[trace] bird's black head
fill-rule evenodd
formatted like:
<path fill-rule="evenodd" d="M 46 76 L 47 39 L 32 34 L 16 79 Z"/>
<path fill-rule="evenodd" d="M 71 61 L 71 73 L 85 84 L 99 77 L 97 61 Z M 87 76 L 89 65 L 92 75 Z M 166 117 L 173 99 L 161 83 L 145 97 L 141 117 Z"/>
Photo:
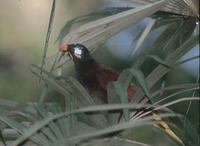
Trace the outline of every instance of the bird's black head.
<path fill-rule="evenodd" d="M 69 55 L 73 60 L 75 65 L 75 69 L 78 74 L 78 75 L 81 78 L 91 70 L 93 70 L 99 66 L 98 62 L 91 56 L 89 51 L 84 45 L 80 44 L 68 44 L 64 43 L 59 46 L 60 51 L 62 51 L 64 53 L 68 53 Z"/>
<path fill-rule="evenodd" d="M 69 44 L 68 47 L 68 51 L 67 51 L 74 61 L 86 61 L 90 59 L 91 59 L 90 53 L 88 49 L 83 45 L 79 44 Z"/>

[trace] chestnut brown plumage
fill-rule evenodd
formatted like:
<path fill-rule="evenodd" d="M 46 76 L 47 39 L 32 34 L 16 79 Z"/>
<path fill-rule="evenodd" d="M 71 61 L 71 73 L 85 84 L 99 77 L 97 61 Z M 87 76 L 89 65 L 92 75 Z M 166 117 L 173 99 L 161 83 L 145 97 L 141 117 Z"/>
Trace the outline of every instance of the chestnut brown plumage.
<path fill-rule="evenodd" d="M 64 52 L 68 52 L 69 54 L 72 58 L 74 62 L 75 66 L 75 70 L 77 74 L 77 76 L 79 80 L 88 90 L 89 94 L 93 96 L 99 97 L 102 101 L 104 103 L 108 103 L 107 94 L 107 87 L 110 82 L 115 81 L 119 78 L 119 73 L 110 68 L 98 63 L 90 54 L 88 49 L 83 45 L 79 44 L 72 44 L 66 45 L 68 44 L 63 44 L 60 46 L 60 50 Z M 136 87 L 132 84 L 130 84 L 127 90 L 128 94 L 128 101 L 132 100 L 131 99 L 134 95 L 136 91 Z"/>

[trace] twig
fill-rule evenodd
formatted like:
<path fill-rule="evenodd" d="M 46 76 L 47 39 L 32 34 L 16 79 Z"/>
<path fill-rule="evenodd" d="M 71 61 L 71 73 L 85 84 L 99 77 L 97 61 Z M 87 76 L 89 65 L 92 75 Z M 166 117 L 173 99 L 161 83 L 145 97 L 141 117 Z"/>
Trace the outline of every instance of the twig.
<path fill-rule="evenodd" d="M 52 26 L 54 17 L 56 4 L 56 0 L 53 0 L 51 12 L 49 20 L 49 23 L 47 32 L 46 37 L 45 44 L 43 52 L 42 62 L 40 75 L 42 76 L 43 70 L 44 64 L 45 66 L 45 62 L 48 46 L 51 33 Z M 41 81 L 41 78 L 40 79 Z"/>
<path fill-rule="evenodd" d="M 176 63 L 175 65 L 180 65 L 193 60 L 196 59 L 200 58 L 200 55 L 199 55 L 192 57 L 184 60 Z"/>
<path fill-rule="evenodd" d="M 54 17 L 56 4 L 56 0 L 53 0 L 51 11 L 50 17 L 49 19 L 49 23 L 48 30 L 46 35 L 46 39 L 44 48 L 42 62 L 41 66 L 40 79 L 38 80 L 41 80 L 44 66 L 46 58 L 47 51 L 50 37 L 51 33 L 52 26 Z M 46 93 L 47 93 L 48 85 L 45 83 L 43 87 L 42 92 L 39 99 L 39 103 L 42 103 L 44 100 Z M 51 68 L 50 75 L 52 71 L 55 65 L 53 65 L 52 70 Z M 56 56 L 55 60 L 57 58 Z"/>

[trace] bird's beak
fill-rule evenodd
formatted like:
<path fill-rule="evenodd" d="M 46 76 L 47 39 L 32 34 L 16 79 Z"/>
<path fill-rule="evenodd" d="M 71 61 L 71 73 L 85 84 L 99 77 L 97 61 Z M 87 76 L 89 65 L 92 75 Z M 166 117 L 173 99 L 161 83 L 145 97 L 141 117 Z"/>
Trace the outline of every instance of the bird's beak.
<path fill-rule="evenodd" d="M 69 49 L 70 49 L 68 44 L 66 43 L 62 43 L 64 44 L 59 45 L 59 52 L 60 50 L 63 54 L 67 53 L 68 57 L 69 56 L 72 60 L 73 58 L 71 54 Z"/>
<path fill-rule="evenodd" d="M 64 53 L 69 52 L 69 47 L 67 43 L 62 43 L 64 44 L 59 45 L 59 51 L 63 52 Z"/>

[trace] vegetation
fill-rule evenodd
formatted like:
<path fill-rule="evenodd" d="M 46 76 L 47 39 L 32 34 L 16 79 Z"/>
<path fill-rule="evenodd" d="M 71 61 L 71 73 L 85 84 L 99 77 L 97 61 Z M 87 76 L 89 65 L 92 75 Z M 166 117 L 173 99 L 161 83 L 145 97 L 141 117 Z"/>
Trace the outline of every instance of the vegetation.
<path fill-rule="evenodd" d="M 182 64 L 195 59 L 199 59 L 199 55 L 193 57 L 186 60 L 180 61 L 180 58 L 197 45 L 199 41 L 199 14 L 198 10 L 195 6 L 195 1 L 190 0 L 156 1 L 141 0 L 141 1 L 130 0 L 127 2 L 140 4 L 140 6 L 130 7 L 110 7 L 87 15 L 72 19 L 63 28 L 58 38 L 58 42 L 81 43 L 87 45 L 93 51 L 98 51 L 105 47 L 105 43 L 107 39 L 146 17 L 151 17 L 151 20 L 142 31 L 138 31 L 133 39 L 136 44 L 132 47 L 136 50 L 140 49 L 142 44 L 145 43 L 147 37 L 159 29 L 159 35 L 140 54 L 132 59 L 130 67 L 122 70 L 118 81 L 110 83 L 107 89 L 110 104 L 100 105 L 95 102 L 94 98 L 90 96 L 84 87 L 72 76 L 62 74 L 64 65 L 71 62 L 68 56 L 59 52 L 52 56 L 47 57 L 48 44 L 52 27 L 56 2 L 57 1 L 53 0 L 52 8 L 44 51 L 42 64 L 38 65 L 32 65 L 32 73 L 37 76 L 43 86 L 41 94 L 37 102 L 20 103 L 4 99 L 0 99 L 0 138 L 3 146 L 33 145 L 42 146 L 123 146 L 137 146 L 162 145 L 158 143 L 162 140 L 169 141 L 170 146 L 197 146 L 200 144 L 199 131 L 199 111 L 195 111 L 199 108 L 199 77 L 191 81 L 176 81 L 172 83 L 169 77 L 175 71 L 184 72 L 178 67 Z M 130 83 L 136 83 L 138 90 L 132 101 L 128 104 L 126 91 Z M 63 96 L 61 102 L 55 100 L 51 102 L 48 98 L 48 92 L 53 90 L 57 92 L 56 99 L 60 96 Z M 143 96 L 147 96 L 149 100 L 140 102 Z M 176 107 L 185 107 L 180 110 Z M 122 118 L 118 118 L 122 112 Z M 152 143 L 154 138 L 157 142 Z"/>

